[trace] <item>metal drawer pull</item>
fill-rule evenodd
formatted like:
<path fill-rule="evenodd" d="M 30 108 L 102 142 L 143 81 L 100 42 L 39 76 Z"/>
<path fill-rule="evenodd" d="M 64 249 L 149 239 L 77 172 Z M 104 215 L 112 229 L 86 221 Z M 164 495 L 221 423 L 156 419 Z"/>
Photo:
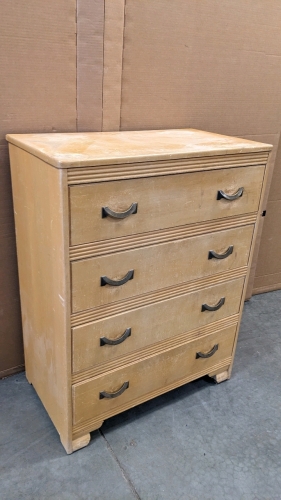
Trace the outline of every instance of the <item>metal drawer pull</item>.
<path fill-rule="evenodd" d="M 203 304 L 201 310 L 202 312 L 206 310 L 209 311 L 216 311 L 222 307 L 225 302 L 225 297 L 224 297 L 219 300 L 219 302 L 214 306 L 210 306 L 207 304 Z"/>
<path fill-rule="evenodd" d="M 228 247 L 228 248 L 224 253 L 220 254 L 219 254 L 214 251 L 209 251 L 208 259 L 213 259 L 211 258 L 220 259 L 224 259 L 226 258 L 233 253 L 234 246 L 232 245 Z"/>
<path fill-rule="evenodd" d="M 100 338 L 100 346 L 103 346 L 107 344 L 110 345 L 116 345 L 120 344 L 126 340 L 130 335 L 131 337 L 131 328 L 127 328 L 122 335 L 118 338 L 114 340 L 109 339 L 105 337 Z"/>
<path fill-rule="evenodd" d="M 196 359 L 201 358 L 208 358 L 215 354 L 215 353 L 218 349 L 219 345 L 217 344 L 215 344 L 212 349 L 208 352 L 207 353 L 197 352 L 196 355 Z"/>
<path fill-rule="evenodd" d="M 100 392 L 99 397 L 99 399 L 107 398 L 110 399 L 115 398 L 121 395 L 129 386 L 129 381 L 127 382 L 125 382 L 118 391 L 110 393 L 105 391 Z"/>
<path fill-rule="evenodd" d="M 122 279 L 118 280 L 113 280 L 109 278 L 106 276 L 102 276 L 100 285 L 103 286 L 104 286 L 107 284 L 111 286 L 120 286 L 124 284 L 128 281 L 134 278 L 134 270 L 130 270 Z"/>
<path fill-rule="evenodd" d="M 238 189 L 237 192 L 232 195 L 229 195 L 224 192 L 225 191 L 220 190 L 218 191 L 217 198 L 219 200 L 223 198 L 229 201 L 233 201 L 239 198 L 240 197 L 242 197 L 244 191 L 244 187 L 242 187 Z"/>
<path fill-rule="evenodd" d="M 122 212 L 116 212 L 112 210 L 108 207 L 102 207 L 102 218 L 104 218 L 108 216 L 113 218 L 122 219 L 123 219 L 129 216 L 129 215 L 137 213 L 137 211 L 138 203 L 133 203 L 126 211 Z"/>

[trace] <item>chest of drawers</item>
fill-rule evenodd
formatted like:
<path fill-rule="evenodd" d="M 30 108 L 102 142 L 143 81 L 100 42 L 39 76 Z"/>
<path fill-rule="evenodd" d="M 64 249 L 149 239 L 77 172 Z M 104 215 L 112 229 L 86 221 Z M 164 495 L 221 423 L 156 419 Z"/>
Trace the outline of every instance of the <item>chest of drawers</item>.
<path fill-rule="evenodd" d="M 88 444 L 91 431 L 100 427 L 105 419 L 199 377 L 209 375 L 219 382 L 230 378 L 247 281 L 266 179 L 269 145 L 188 129 L 179 130 L 103 133 L 7 135 L 10 153 L 27 380 L 32 383 L 58 431 L 64 448 L 70 453 Z"/>

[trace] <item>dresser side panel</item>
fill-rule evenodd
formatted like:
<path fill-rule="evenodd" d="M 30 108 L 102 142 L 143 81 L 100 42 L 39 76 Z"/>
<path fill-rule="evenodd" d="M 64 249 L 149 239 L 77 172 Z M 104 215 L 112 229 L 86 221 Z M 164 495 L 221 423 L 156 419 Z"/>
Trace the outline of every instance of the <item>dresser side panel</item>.
<path fill-rule="evenodd" d="M 264 202 L 267 191 L 269 178 L 271 172 L 269 167 L 271 159 L 270 155 L 273 153 L 270 153 L 268 159 L 265 170 L 264 174 L 261 194 L 259 200 L 259 205 L 257 217 L 256 222 L 254 228 L 253 235 L 250 247 L 248 266 L 248 269 L 243 290 L 241 300 L 241 307 L 240 318 L 239 318 L 237 331 L 234 343 L 233 353 L 232 360 L 228 373 L 228 378 L 230 378 L 233 366 L 234 359 L 237 343 L 240 326 L 242 317 L 243 309 L 244 302 L 246 298 L 247 289 L 250 277 L 251 269 L 252 264 L 254 255 L 256 242 L 258 238 L 261 233 L 261 227 L 263 223 L 262 214 L 264 206 Z"/>
<path fill-rule="evenodd" d="M 26 372 L 28 380 L 32 383 L 57 429 L 63 443 L 70 443 L 71 437 L 70 363 L 71 355 L 69 321 L 69 273 L 67 263 L 68 236 L 67 191 L 65 172 L 53 168 L 37 158 L 10 144 L 10 152 L 17 246 L 24 341 Z"/>

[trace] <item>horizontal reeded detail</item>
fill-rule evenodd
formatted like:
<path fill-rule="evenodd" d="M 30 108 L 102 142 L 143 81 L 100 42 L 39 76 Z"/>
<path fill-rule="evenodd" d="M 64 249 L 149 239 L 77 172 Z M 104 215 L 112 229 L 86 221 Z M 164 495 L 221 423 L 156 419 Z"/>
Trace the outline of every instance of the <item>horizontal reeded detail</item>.
<path fill-rule="evenodd" d="M 238 216 L 230 218 L 224 218 L 213 221 L 202 222 L 186 226 L 182 226 L 139 234 L 132 235 L 108 240 L 99 241 L 71 247 L 69 251 L 71 261 L 94 257 L 123 251 L 131 249 L 158 244 L 199 235 L 211 232 L 217 232 L 226 229 L 230 229 L 245 225 L 255 224 L 257 214 L 253 213 L 248 215 Z"/>
<path fill-rule="evenodd" d="M 175 345 L 179 346 L 181 345 L 216 332 L 220 330 L 234 325 L 238 322 L 239 314 L 234 315 L 223 319 L 210 324 L 176 336 L 138 350 L 136 351 L 109 362 L 98 365 L 90 369 L 77 373 L 72 376 L 72 383 L 74 384 L 120 368 L 125 365 L 132 364 L 146 358 L 160 353 L 161 351 L 171 349 L 175 347 Z"/>
<path fill-rule="evenodd" d="M 76 326 L 111 316 L 123 313 L 123 312 L 171 298 L 204 288 L 208 286 L 215 285 L 226 281 L 245 276 L 247 272 L 247 266 L 246 266 L 220 274 L 202 278 L 188 283 L 183 283 L 155 291 L 146 293 L 132 298 L 122 300 L 117 302 L 96 307 L 96 308 L 76 313 L 71 316 L 71 326 Z"/>
<path fill-rule="evenodd" d="M 256 153 L 249 153 L 237 155 L 215 156 L 209 157 L 159 161 L 139 163 L 108 165 L 110 166 L 81 167 L 68 169 L 68 185 L 126 179 L 133 178 L 157 176 L 182 173 L 194 171 L 207 170 L 246 166 L 261 165 L 265 165 L 268 158 L 268 152 L 260 152 Z"/>

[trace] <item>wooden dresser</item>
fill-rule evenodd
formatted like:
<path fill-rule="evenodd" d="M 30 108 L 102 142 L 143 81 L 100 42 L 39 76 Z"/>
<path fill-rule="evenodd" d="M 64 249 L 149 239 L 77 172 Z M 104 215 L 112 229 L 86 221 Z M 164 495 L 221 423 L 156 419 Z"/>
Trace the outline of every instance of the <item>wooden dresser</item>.
<path fill-rule="evenodd" d="M 32 383 L 59 433 L 63 446 L 70 453 L 88 444 L 91 431 L 100 427 L 105 419 L 206 374 L 220 382 L 230 377 L 249 270 L 266 179 L 266 167 L 271 146 L 190 129 L 177 130 L 101 133 L 8 135 L 11 164 L 27 379 Z"/>

